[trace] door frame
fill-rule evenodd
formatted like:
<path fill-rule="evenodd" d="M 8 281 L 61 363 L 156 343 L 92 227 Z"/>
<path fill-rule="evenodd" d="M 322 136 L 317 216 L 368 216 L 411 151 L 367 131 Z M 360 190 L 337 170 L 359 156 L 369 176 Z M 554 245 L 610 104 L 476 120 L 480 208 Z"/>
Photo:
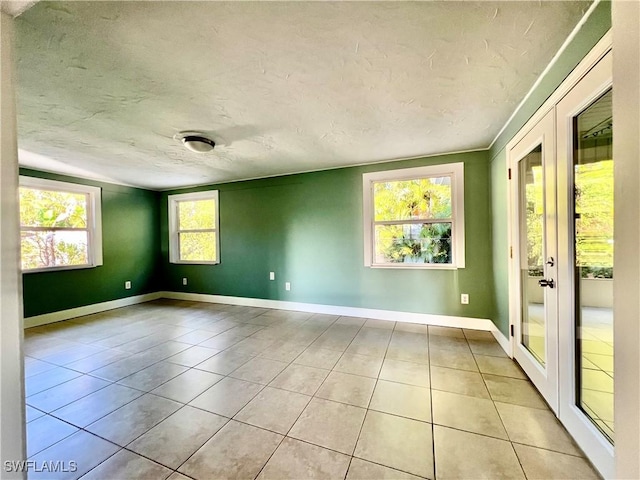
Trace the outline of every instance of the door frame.
<path fill-rule="evenodd" d="M 550 256 L 557 259 L 556 196 L 555 188 L 556 176 L 555 112 L 553 108 L 544 113 L 540 121 L 525 133 L 519 142 L 508 151 L 508 161 L 511 171 L 510 192 L 510 205 L 513 217 L 512 242 L 511 285 L 517 298 L 514 302 L 513 323 L 512 352 L 514 357 L 534 384 L 555 414 L 558 414 L 558 329 L 557 288 L 542 290 L 545 322 L 545 366 L 541 365 L 529 351 L 521 345 L 522 331 L 522 289 L 528 287 L 522 283 L 521 267 L 522 225 L 520 221 L 520 204 L 523 197 L 520 182 L 520 162 L 538 145 L 542 145 L 543 186 L 553 185 L 551 190 L 545 188 L 543 193 L 545 226 L 543 242 L 544 248 L 544 261 Z M 557 283 L 557 261 L 552 266 L 544 265 L 545 278 L 553 278 Z"/>
<path fill-rule="evenodd" d="M 575 346 L 571 339 L 571 353 L 559 348 L 558 375 L 559 420 L 565 426 L 576 442 L 604 478 L 615 478 L 614 448 L 583 413 L 576 406 L 566 402 L 575 400 L 575 375 L 569 382 L 560 374 L 562 370 L 573 372 L 573 367 L 568 368 L 567 365 L 575 366 L 574 350 Z M 555 111 L 557 105 L 612 49 L 612 32 L 608 31 L 522 127 L 507 144 L 505 148 L 507 156 L 505 178 L 513 176 L 514 168 L 509 157 L 509 153 L 551 109 Z M 509 304 L 510 356 L 513 356 L 517 339 L 514 335 L 516 324 L 520 315 L 519 269 L 513 266 L 519 260 L 515 253 L 519 238 L 519 227 L 515 220 L 517 216 L 516 205 L 510 195 L 507 207 L 507 224 L 509 244 L 508 260 Z M 567 287 L 566 283 L 563 288 L 560 282 L 565 282 L 567 273 L 558 270 L 558 283 L 563 290 Z M 558 329 L 559 342 L 566 341 L 567 330 Z M 558 231 L 558 254 L 561 255 L 562 242 L 566 242 Z M 562 209 L 562 202 L 567 200 L 558 198 L 558 209 Z M 566 315 L 566 308 L 559 308 L 559 315 Z M 598 96 L 584 102 L 585 107 Z M 507 192 L 511 192 L 512 186 L 507 184 Z M 556 133 L 560 122 L 556 120 Z M 601 94 L 608 88 L 603 87 Z M 556 156 L 560 148 L 556 147 Z"/>
<path fill-rule="evenodd" d="M 573 119 L 612 87 L 612 55 L 609 51 L 588 73 L 587 81 L 576 85 L 556 106 L 557 130 L 558 139 L 556 157 L 558 168 L 558 222 L 572 225 L 573 201 L 573 188 L 567 188 L 573 185 L 573 146 L 572 125 Z M 559 360 L 560 372 L 559 396 L 560 404 L 559 418 L 585 453 L 598 468 L 605 478 L 613 478 L 615 474 L 614 447 L 597 428 L 588 417 L 576 404 L 577 396 L 575 322 L 560 322 L 559 327 L 560 356 Z M 558 304 L 560 317 L 575 319 L 574 240 L 573 235 L 568 228 L 558 230 L 558 255 L 572 260 L 558 271 L 559 300 Z"/>

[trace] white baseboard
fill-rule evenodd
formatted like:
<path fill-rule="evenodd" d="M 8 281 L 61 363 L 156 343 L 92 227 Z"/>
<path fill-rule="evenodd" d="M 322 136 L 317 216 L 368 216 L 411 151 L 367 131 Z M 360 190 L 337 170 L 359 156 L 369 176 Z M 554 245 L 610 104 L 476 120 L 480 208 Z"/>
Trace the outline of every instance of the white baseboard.
<path fill-rule="evenodd" d="M 393 321 L 400 321 L 420 324 L 480 330 L 491 331 L 496 326 L 488 319 L 416 313 L 330 305 L 292 302 L 252 298 L 165 291 L 160 293 L 162 298 L 213 303 L 266 308 L 313 313 L 347 316 Z"/>
<path fill-rule="evenodd" d="M 128 297 L 116 300 L 99 303 L 45 314 L 24 318 L 24 328 L 28 328 L 47 324 L 96 313 L 159 299 L 162 298 L 161 292 L 156 292 L 152 293 Z"/>
<path fill-rule="evenodd" d="M 352 307 L 293 302 L 274 300 L 180 292 L 161 291 L 148 294 L 141 295 L 69 309 L 31 317 L 25 318 L 23 323 L 25 328 L 38 326 L 105 311 L 164 298 L 170 299 L 255 307 L 325 314 L 367 318 L 390 321 L 398 321 L 429 325 L 490 331 L 506 353 L 511 356 L 511 347 L 510 342 L 495 325 L 490 319 L 429 314 Z"/>
<path fill-rule="evenodd" d="M 513 359 L 513 355 L 511 343 L 508 337 L 507 337 L 500 331 L 496 325 L 492 321 L 490 330 L 494 337 L 498 343 L 509 357 Z"/>

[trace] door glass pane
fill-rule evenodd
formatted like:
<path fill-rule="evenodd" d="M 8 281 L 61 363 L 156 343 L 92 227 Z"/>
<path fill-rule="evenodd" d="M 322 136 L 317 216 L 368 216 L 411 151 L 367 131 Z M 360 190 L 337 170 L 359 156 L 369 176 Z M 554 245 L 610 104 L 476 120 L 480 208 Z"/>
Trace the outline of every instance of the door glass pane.
<path fill-rule="evenodd" d="M 614 437 L 613 410 L 613 377 L 613 280 L 614 186 L 612 144 L 612 115 L 611 90 L 592 104 L 574 119 L 574 201 L 575 229 L 574 234 L 576 328 L 578 405 L 612 442 Z"/>
<path fill-rule="evenodd" d="M 544 193 L 543 184 L 544 178 L 542 160 L 542 147 L 540 144 L 519 162 L 520 191 L 521 247 L 520 245 L 521 256 L 520 260 L 522 309 L 521 316 L 521 343 L 543 366 L 546 360 L 545 343 L 546 334 L 544 304 L 544 289 L 538 285 L 538 281 L 542 279 L 544 274 Z"/>

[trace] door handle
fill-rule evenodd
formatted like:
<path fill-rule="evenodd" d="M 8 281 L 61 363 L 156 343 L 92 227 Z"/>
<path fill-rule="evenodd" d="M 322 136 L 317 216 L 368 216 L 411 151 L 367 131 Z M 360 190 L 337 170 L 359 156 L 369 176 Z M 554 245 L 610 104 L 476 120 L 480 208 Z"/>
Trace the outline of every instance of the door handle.
<path fill-rule="evenodd" d="M 555 287 L 555 283 L 553 279 L 542 279 L 538 281 L 538 285 L 541 287 L 546 287 L 553 288 Z"/>

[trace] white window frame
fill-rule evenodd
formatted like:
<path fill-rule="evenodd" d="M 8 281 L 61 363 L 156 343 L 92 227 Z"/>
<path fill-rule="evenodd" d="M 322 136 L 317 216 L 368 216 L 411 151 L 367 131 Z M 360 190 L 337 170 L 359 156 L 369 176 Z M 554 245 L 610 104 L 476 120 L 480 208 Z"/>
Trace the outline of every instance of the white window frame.
<path fill-rule="evenodd" d="M 219 190 L 211 190 L 199 192 L 169 195 L 168 200 L 169 234 L 169 253 L 170 263 L 179 264 L 208 264 L 212 265 L 219 264 L 221 256 L 220 247 L 219 222 Z M 187 201 L 210 200 L 215 200 L 215 224 L 213 229 L 189 230 L 185 230 L 185 232 L 190 232 L 199 231 L 204 232 L 213 231 L 215 234 L 216 248 L 216 261 L 188 261 L 180 259 L 179 240 L 178 203 Z"/>
<path fill-rule="evenodd" d="M 464 166 L 462 162 L 401 169 L 374 172 L 363 174 L 364 266 L 372 268 L 433 269 L 459 269 L 465 267 L 465 235 L 464 212 Z M 385 182 L 444 176 L 451 176 L 451 201 L 452 213 L 451 217 L 452 229 L 452 264 L 405 263 L 376 263 L 374 252 L 374 240 L 375 228 L 373 199 L 373 184 L 377 182 Z"/>
<path fill-rule="evenodd" d="M 22 272 L 26 274 L 47 271 L 53 271 L 83 269 L 97 267 L 103 265 L 102 230 L 101 197 L 101 188 L 87 185 L 73 183 L 26 176 L 19 176 L 19 187 L 43 190 L 85 194 L 87 195 L 87 230 L 88 234 L 87 257 L 88 263 L 80 265 L 60 265 L 30 269 L 23 269 Z M 33 228 L 21 226 L 21 231 L 26 231 L 33 230 Z"/>

